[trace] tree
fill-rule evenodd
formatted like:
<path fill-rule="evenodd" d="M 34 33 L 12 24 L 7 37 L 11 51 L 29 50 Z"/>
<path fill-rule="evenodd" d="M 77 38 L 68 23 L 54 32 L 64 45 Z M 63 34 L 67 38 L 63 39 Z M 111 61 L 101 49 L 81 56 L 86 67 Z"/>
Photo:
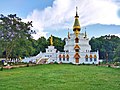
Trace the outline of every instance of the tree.
<path fill-rule="evenodd" d="M 35 48 L 33 47 L 32 43 L 29 39 L 25 39 L 21 38 L 20 40 L 19 38 L 19 42 L 16 42 L 16 47 L 20 47 L 18 48 L 14 48 L 11 53 L 11 55 L 10 53 L 11 58 L 17 58 L 22 57 L 22 58 L 26 57 L 33 56 L 35 52 Z"/>
<path fill-rule="evenodd" d="M 0 42 L 1 42 L 4 54 L 5 54 L 6 60 L 8 60 L 8 58 L 10 55 L 10 54 L 16 46 L 16 43 L 19 42 L 20 39 L 23 38 L 27 38 L 25 39 L 31 38 L 31 33 L 33 33 L 33 30 L 31 30 L 32 24 L 32 22 L 28 22 L 26 23 L 22 22 L 22 19 L 16 16 L 16 14 L 13 15 L 11 14 L 7 16 L 5 16 L 1 14 L 0 17 Z"/>
<path fill-rule="evenodd" d="M 118 46 L 115 50 L 114 61 L 116 62 L 120 62 L 120 45 L 118 45 Z"/>
<path fill-rule="evenodd" d="M 48 42 L 45 37 L 42 37 L 38 39 L 37 42 L 38 43 L 37 50 L 38 50 L 37 53 L 41 52 L 39 51 L 45 52 L 45 48 L 47 48 L 48 44 Z"/>
<path fill-rule="evenodd" d="M 110 62 L 112 59 L 112 62 L 114 58 L 117 58 L 118 60 L 118 54 L 115 55 L 116 52 L 120 52 L 116 50 L 120 49 L 118 47 L 120 44 L 120 38 L 114 35 L 104 35 L 106 36 L 102 36 L 98 38 L 91 38 L 90 42 L 89 42 L 91 46 L 92 51 L 96 51 L 96 49 L 99 50 L 99 58 L 102 59 L 108 59 Z"/>

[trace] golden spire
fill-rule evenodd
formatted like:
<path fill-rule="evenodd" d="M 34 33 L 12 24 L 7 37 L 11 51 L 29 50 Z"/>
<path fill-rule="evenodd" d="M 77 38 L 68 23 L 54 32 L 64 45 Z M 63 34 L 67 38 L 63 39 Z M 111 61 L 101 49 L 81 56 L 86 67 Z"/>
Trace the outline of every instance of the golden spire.
<path fill-rule="evenodd" d="M 53 38 L 51 34 L 50 41 L 50 45 L 53 46 Z"/>
<path fill-rule="evenodd" d="M 76 6 L 76 12 L 75 21 L 73 26 L 73 30 L 74 32 L 76 28 L 77 29 L 80 31 L 80 26 L 79 21 L 79 17 L 77 12 L 78 8 Z"/>
<path fill-rule="evenodd" d="M 73 28 L 74 33 L 76 36 L 77 38 L 79 34 L 81 29 L 80 26 L 79 21 L 79 17 L 77 12 L 78 8 L 76 6 L 76 14 L 74 23 Z"/>
<path fill-rule="evenodd" d="M 68 30 L 68 39 L 70 39 L 69 27 Z"/>

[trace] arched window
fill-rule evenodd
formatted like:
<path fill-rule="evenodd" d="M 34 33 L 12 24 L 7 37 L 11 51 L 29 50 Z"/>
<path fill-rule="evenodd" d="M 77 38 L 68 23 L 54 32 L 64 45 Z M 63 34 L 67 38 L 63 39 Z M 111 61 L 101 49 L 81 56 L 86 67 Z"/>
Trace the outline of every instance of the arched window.
<path fill-rule="evenodd" d="M 97 61 L 97 57 L 98 56 L 94 55 L 94 61 Z"/>
<path fill-rule="evenodd" d="M 68 54 L 66 55 L 67 61 L 69 61 L 69 55 Z"/>
<path fill-rule="evenodd" d="M 59 61 L 61 61 L 62 56 L 60 54 L 59 57 Z"/>
<path fill-rule="evenodd" d="M 88 62 L 88 55 L 85 56 L 85 61 Z"/>
<path fill-rule="evenodd" d="M 90 55 L 90 62 L 92 62 L 92 55 Z"/>
<path fill-rule="evenodd" d="M 90 58 L 90 62 L 92 62 L 92 58 Z"/>
<path fill-rule="evenodd" d="M 65 55 L 63 55 L 63 61 L 65 61 Z"/>

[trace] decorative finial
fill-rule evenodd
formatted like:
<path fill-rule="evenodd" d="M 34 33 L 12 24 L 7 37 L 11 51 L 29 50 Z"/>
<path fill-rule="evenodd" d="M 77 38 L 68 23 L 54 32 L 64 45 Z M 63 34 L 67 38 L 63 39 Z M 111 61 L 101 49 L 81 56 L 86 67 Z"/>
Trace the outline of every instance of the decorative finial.
<path fill-rule="evenodd" d="M 53 38 L 51 34 L 50 41 L 50 45 L 53 46 Z"/>
<path fill-rule="evenodd" d="M 78 9 L 76 5 L 76 11 L 77 13 L 77 9 Z"/>
<path fill-rule="evenodd" d="M 78 12 L 78 7 L 76 5 L 76 16 L 78 16 L 77 10 Z"/>

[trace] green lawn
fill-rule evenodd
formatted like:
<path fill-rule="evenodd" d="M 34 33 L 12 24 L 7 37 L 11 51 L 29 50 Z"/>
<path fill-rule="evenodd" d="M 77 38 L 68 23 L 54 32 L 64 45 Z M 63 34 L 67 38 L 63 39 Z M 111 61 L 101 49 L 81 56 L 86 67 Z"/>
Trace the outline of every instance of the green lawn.
<path fill-rule="evenodd" d="M 18 68 L 7 70 L 0 71 L 0 90 L 120 90 L 120 69 L 110 68 L 106 67 L 94 66 L 79 65 L 81 66 L 64 64 L 59 65 L 55 64 L 51 64 L 53 65 L 44 65 L 34 66 L 30 67 Z"/>

